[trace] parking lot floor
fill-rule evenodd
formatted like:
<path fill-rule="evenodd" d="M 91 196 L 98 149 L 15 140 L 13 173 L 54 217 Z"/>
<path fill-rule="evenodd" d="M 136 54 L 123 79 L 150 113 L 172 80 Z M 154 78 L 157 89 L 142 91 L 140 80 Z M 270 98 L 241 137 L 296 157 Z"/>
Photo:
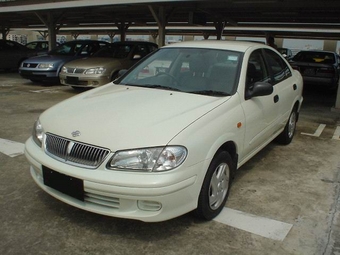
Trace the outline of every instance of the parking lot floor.
<path fill-rule="evenodd" d="M 58 201 L 40 189 L 34 182 L 29 173 L 29 165 L 23 154 L 9 156 L 0 152 L 0 254 L 260 254 L 340 254 L 340 139 L 338 133 L 340 129 L 340 114 L 330 110 L 334 103 L 334 93 L 321 90 L 315 91 L 306 89 L 304 102 L 293 142 L 287 146 L 282 146 L 272 142 L 253 158 L 238 170 L 225 208 L 236 210 L 249 216 L 249 222 L 235 222 L 235 227 L 214 220 L 205 222 L 197 219 L 190 213 L 168 221 L 156 223 L 146 223 L 137 221 L 107 217 L 80 210 Z M 22 78 L 16 73 L 0 73 L 0 141 L 15 142 L 22 145 L 30 135 L 34 122 L 43 111 L 57 103 L 80 93 L 71 88 L 55 84 L 35 84 Z M 251 224 L 252 219 L 259 217 L 292 225 L 289 231 L 282 240 L 265 237 L 237 227 L 239 223 Z"/>

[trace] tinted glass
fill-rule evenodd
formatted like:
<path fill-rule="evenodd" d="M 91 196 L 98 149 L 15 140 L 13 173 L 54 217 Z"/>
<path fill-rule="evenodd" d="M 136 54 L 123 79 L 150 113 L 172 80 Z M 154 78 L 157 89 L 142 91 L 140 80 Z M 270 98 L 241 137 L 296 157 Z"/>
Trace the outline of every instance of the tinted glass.
<path fill-rule="evenodd" d="M 123 84 L 147 87 L 160 87 L 192 93 L 212 95 L 213 96 L 224 96 L 228 94 L 232 94 L 235 90 L 236 85 L 238 81 L 238 70 L 242 59 L 242 54 L 238 52 L 210 49 L 163 48 L 142 62 L 120 82 Z"/>
<path fill-rule="evenodd" d="M 290 70 L 288 66 L 284 60 L 283 61 L 282 57 L 275 52 L 271 50 L 265 49 L 266 57 L 269 67 L 271 70 L 274 80 L 274 84 L 278 83 L 284 80 L 292 75 Z"/>

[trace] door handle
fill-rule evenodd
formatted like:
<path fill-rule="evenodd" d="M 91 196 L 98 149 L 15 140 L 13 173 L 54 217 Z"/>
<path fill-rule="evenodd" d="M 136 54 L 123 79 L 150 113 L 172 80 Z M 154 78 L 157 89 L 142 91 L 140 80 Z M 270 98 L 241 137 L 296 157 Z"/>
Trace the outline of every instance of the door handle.
<path fill-rule="evenodd" d="M 295 83 L 293 86 L 294 91 L 295 90 L 297 90 L 297 85 Z"/>
<path fill-rule="evenodd" d="M 274 97 L 274 103 L 277 103 L 279 101 L 279 97 L 280 96 L 276 95 Z"/>

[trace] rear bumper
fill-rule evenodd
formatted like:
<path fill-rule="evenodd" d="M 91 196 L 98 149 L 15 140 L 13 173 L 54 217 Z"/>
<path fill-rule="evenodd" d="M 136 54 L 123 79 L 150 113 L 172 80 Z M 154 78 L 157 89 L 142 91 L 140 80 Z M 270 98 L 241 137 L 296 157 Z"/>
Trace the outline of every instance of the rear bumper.
<path fill-rule="evenodd" d="M 303 80 L 305 84 L 323 85 L 330 86 L 337 86 L 339 79 L 334 77 L 317 77 L 303 76 Z"/>

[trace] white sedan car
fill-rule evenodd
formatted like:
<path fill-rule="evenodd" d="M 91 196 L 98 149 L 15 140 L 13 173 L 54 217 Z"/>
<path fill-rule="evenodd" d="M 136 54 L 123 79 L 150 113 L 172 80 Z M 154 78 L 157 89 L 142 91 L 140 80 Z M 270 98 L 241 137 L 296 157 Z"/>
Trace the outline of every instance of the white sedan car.
<path fill-rule="evenodd" d="M 100 214 L 149 222 L 168 220 L 194 210 L 200 218 L 209 220 L 218 215 L 225 205 L 228 196 L 233 175 L 237 169 L 274 139 L 283 144 L 288 144 L 292 141 L 302 101 L 303 80 L 299 72 L 295 71 L 279 53 L 266 45 L 248 42 L 226 41 L 209 41 L 176 43 L 159 49 L 112 83 L 78 95 L 62 102 L 44 112 L 35 123 L 33 135 L 26 142 L 25 153 L 30 165 L 30 172 L 35 182 L 45 191 L 59 200 L 79 208 Z"/>

